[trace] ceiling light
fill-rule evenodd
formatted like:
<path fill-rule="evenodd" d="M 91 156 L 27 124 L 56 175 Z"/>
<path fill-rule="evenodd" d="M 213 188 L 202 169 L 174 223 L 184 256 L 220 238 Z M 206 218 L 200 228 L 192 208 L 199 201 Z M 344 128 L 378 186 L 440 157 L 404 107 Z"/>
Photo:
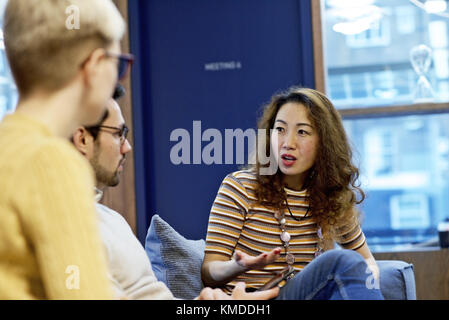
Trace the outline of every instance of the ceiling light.
<path fill-rule="evenodd" d="M 446 1 L 442 0 L 427 0 L 424 5 L 425 10 L 429 13 L 440 13 L 446 11 L 447 7 L 447 5 Z"/>

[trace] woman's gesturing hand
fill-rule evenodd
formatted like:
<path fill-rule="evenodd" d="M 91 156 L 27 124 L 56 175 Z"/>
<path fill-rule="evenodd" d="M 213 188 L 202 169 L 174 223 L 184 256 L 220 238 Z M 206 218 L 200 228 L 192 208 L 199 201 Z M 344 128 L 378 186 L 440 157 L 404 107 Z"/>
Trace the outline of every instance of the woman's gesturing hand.
<path fill-rule="evenodd" d="M 262 269 L 267 265 L 272 263 L 279 257 L 281 252 L 281 248 L 276 248 L 269 252 L 263 253 L 255 257 L 249 255 L 238 250 L 236 250 L 233 257 L 240 266 L 245 267 L 249 270 L 252 269 Z"/>

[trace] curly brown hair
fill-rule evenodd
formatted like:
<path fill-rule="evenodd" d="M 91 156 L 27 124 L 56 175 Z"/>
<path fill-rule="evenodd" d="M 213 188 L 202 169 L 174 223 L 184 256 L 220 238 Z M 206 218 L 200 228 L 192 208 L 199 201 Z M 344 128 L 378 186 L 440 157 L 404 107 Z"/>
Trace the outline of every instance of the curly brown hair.
<path fill-rule="evenodd" d="M 265 129 L 265 144 L 258 144 L 258 148 L 265 148 L 265 150 L 258 150 L 258 154 L 270 154 L 271 147 L 270 138 L 270 129 L 273 129 L 277 113 L 284 104 L 291 102 L 303 105 L 308 111 L 308 116 L 318 135 L 319 139 L 317 156 L 314 165 L 309 171 L 304 185 L 297 188 L 308 189 L 310 213 L 315 216 L 324 236 L 326 247 L 334 240 L 337 240 L 339 235 L 353 228 L 355 223 L 359 223 L 359 214 L 354 205 L 360 203 L 365 199 L 365 194 L 357 182 L 359 175 L 359 170 L 352 162 L 352 152 L 339 114 L 331 102 L 324 94 L 312 89 L 296 87 L 291 87 L 287 91 L 274 95 L 269 103 L 265 106 L 263 114 L 258 123 L 258 129 Z M 256 156 L 255 164 L 250 166 L 256 174 L 258 182 L 256 189 L 256 195 L 260 204 L 277 209 L 285 208 L 287 204 L 283 181 L 283 174 L 278 168 L 273 175 L 260 174 L 262 168 L 267 167 L 259 162 L 260 157 Z"/>

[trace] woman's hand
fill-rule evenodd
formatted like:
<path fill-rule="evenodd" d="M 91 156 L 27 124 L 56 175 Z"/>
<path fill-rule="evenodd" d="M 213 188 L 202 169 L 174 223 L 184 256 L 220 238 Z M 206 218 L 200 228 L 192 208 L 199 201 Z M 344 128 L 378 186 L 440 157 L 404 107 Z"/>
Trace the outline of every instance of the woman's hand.
<path fill-rule="evenodd" d="M 224 285 L 246 271 L 254 269 L 262 269 L 267 265 L 272 263 L 280 256 L 281 248 L 276 248 L 269 252 L 263 253 L 255 257 L 249 255 L 240 251 L 236 250 L 231 260 L 223 255 L 206 253 L 203 261 L 202 270 L 202 279 L 205 286 L 216 287 Z"/>
<path fill-rule="evenodd" d="M 238 250 L 236 250 L 233 257 L 238 264 L 243 267 L 247 268 L 248 270 L 255 269 L 262 269 L 267 265 L 272 263 L 279 257 L 282 249 L 278 247 L 269 252 L 261 254 L 255 257 L 249 255 Z"/>

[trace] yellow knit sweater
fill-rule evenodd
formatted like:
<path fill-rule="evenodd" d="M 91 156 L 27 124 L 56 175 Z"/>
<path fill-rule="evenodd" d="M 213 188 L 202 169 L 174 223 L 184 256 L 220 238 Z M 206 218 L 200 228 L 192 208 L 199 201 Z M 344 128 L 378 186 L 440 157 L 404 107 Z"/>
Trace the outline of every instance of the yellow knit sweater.
<path fill-rule="evenodd" d="M 107 278 L 106 262 L 99 235 L 94 204 L 94 183 L 92 170 L 87 162 L 68 141 L 55 136 L 42 124 L 24 115 L 16 113 L 5 118 L 0 125 L 0 299 L 112 299 L 112 290 Z"/>

